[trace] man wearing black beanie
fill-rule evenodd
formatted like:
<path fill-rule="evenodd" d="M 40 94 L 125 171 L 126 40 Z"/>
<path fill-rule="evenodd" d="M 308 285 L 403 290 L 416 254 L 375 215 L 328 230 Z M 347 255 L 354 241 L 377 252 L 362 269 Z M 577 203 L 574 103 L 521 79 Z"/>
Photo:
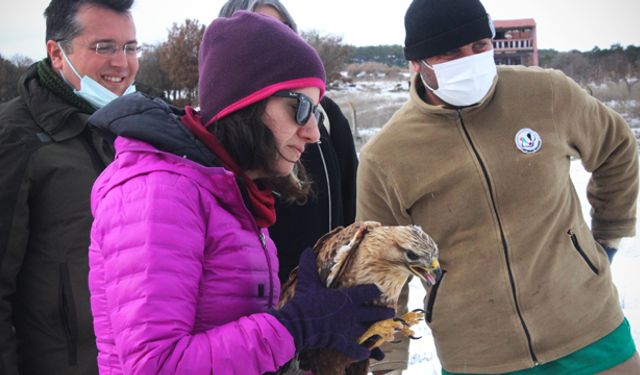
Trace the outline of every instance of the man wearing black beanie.
<path fill-rule="evenodd" d="M 374 220 L 386 225 L 420 224 L 439 244 L 444 276 L 428 290 L 425 302 L 426 318 L 433 334 L 443 374 L 640 374 L 640 361 L 611 276 L 610 264 L 622 237 L 635 236 L 638 189 L 638 152 L 635 137 L 622 117 L 591 96 L 560 71 L 533 67 L 494 65 L 492 39 L 494 31 L 491 19 L 479 0 L 413 0 L 405 16 L 406 35 L 404 52 L 413 72 L 410 99 L 361 151 L 357 182 L 357 220 Z M 569 173 L 570 159 L 579 158 L 586 170 L 592 173 L 587 195 L 592 208 L 591 225 L 586 224 Z M 400 369 L 403 361 L 387 353 L 387 360 L 397 364 L 384 370 Z"/>

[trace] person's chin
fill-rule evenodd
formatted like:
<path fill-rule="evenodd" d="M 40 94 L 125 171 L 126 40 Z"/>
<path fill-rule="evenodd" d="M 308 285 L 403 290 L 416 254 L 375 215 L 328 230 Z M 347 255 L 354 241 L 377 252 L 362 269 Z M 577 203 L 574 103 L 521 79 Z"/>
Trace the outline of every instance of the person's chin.
<path fill-rule="evenodd" d="M 293 168 L 293 167 L 299 160 L 299 155 L 294 155 L 293 157 L 289 157 L 281 156 L 281 161 L 284 163 L 282 164 L 287 164 L 287 167 Z"/>
<path fill-rule="evenodd" d="M 292 173 L 294 168 L 294 164 L 296 163 L 288 162 L 287 161 L 287 166 L 283 165 L 278 168 L 277 175 L 280 177 L 284 177 Z"/>

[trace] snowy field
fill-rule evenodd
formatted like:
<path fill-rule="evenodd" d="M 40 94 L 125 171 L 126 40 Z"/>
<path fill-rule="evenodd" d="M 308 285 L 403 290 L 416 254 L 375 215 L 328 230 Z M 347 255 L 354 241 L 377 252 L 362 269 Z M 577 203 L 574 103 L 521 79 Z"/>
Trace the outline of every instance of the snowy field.
<path fill-rule="evenodd" d="M 640 236 L 623 239 L 619 250 L 614 259 L 612 270 L 614 280 L 620 295 L 620 302 L 626 316 L 630 323 L 636 343 L 640 343 L 640 287 L 636 273 L 640 268 Z M 423 321 L 415 330 L 418 336 L 422 336 L 421 340 L 412 340 L 410 349 L 409 369 L 402 374 L 419 375 L 431 375 L 440 374 L 441 368 L 436 353 L 430 330 Z M 586 198 L 586 187 L 590 175 L 582 167 L 579 161 L 573 161 L 571 165 L 571 177 L 580 196 L 585 217 L 589 218 L 589 208 Z M 422 300 L 425 294 L 424 290 L 419 281 L 413 281 L 410 285 L 410 296 L 409 309 L 423 307 Z M 640 235 L 640 225 L 638 225 L 637 231 Z M 587 223 L 591 223 L 588 218 Z"/>

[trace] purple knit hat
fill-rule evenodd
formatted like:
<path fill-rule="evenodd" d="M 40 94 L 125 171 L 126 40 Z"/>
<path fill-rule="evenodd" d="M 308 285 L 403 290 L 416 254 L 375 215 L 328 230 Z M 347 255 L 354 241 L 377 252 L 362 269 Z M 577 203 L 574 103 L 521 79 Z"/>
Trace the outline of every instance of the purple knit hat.
<path fill-rule="evenodd" d="M 237 11 L 232 17 L 215 19 L 206 29 L 201 44 L 199 54 L 199 102 L 203 123 L 207 126 L 219 119 L 268 97 L 281 90 L 309 87 L 319 87 L 321 98 L 325 91 L 325 71 L 321 60 L 317 52 L 289 27 L 272 17 L 245 11 Z"/>

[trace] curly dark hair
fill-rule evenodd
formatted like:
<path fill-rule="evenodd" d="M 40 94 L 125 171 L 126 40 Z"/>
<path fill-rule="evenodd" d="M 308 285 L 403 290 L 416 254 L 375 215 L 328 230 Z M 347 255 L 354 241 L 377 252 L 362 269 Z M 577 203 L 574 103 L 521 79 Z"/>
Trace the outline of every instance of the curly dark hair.
<path fill-rule="evenodd" d="M 129 13 L 134 0 L 51 0 L 44 12 L 44 16 L 46 20 L 46 41 L 50 40 L 59 41 L 69 41 L 79 35 L 83 31 L 82 26 L 77 23 L 76 18 L 77 13 L 80 8 L 85 5 L 91 5 L 108 9 L 121 14 Z"/>
<path fill-rule="evenodd" d="M 242 170 L 262 170 L 271 176 L 266 179 L 272 187 L 275 193 L 286 201 L 301 204 L 305 203 L 311 193 L 311 182 L 301 162 L 296 163 L 292 172 L 287 176 L 278 176 L 274 167 L 279 154 L 274 136 L 262 120 L 268 98 L 264 99 L 218 120 L 208 126 L 208 131 L 215 135 L 226 150 Z"/>

